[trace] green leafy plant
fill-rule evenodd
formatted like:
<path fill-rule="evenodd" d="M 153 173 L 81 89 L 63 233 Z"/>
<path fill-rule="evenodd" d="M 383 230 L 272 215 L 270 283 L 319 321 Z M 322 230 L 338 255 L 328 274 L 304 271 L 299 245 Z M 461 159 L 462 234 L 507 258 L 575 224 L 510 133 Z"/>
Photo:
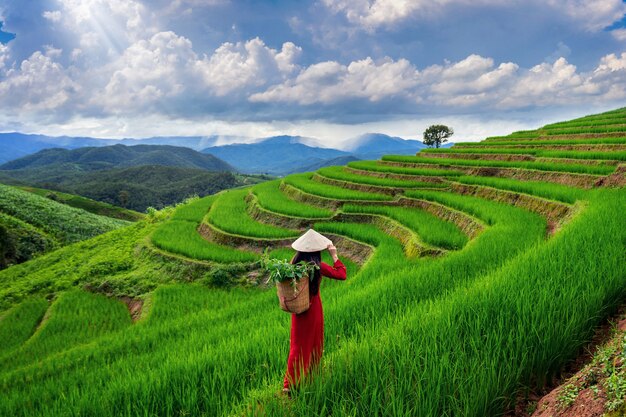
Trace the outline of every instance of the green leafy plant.
<path fill-rule="evenodd" d="M 301 261 L 293 265 L 290 261 L 283 259 L 270 258 L 266 251 L 262 257 L 261 262 L 263 269 L 269 273 L 266 283 L 273 282 L 281 282 L 289 280 L 294 288 L 302 278 L 311 276 L 319 267 L 315 262 L 309 262 Z"/>

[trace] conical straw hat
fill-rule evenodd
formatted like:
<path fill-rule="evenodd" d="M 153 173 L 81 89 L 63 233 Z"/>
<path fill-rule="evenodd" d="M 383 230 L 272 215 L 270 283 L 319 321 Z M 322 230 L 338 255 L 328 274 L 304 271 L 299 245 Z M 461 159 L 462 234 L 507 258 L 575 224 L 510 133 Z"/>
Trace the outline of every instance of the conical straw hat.
<path fill-rule="evenodd" d="M 315 252 L 320 251 L 326 249 L 329 244 L 332 244 L 332 241 L 324 236 L 317 232 L 312 229 L 310 229 L 296 240 L 292 244 L 292 248 L 300 252 Z"/>

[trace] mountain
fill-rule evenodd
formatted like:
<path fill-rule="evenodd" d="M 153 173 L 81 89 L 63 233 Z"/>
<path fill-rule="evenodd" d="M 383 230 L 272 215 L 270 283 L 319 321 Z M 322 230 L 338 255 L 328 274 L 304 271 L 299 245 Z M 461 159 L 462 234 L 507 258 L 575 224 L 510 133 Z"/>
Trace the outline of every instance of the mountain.
<path fill-rule="evenodd" d="M 317 162 L 312 164 L 301 166 L 293 170 L 291 173 L 308 172 L 312 172 L 324 167 L 342 165 L 346 165 L 350 162 L 356 161 L 360 159 L 352 155 L 345 155 L 347 156 L 342 156 Z"/>
<path fill-rule="evenodd" d="M 175 136 L 134 139 L 129 138 L 121 139 L 99 139 L 87 137 L 77 137 L 61 136 L 57 137 L 33 134 L 25 134 L 14 132 L 0 134 L 0 164 L 46 149 L 53 148 L 75 149 L 88 146 L 95 147 L 109 146 L 119 144 L 131 146 L 143 144 L 154 145 L 161 145 L 184 146 L 198 151 L 210 146 L 215 146 L 220 140 L 231 141 L 244 139 L 238 136 L 199 136 L 183 137 Z"/>
<path fill-rule="evenodd" d="M 53 137 L 42 135 L 32 135 L 13 132 L 11 133 L 0 133 L 0 164 L 49 148 L 60 148 L 73 149 L 88 146 L 99 146 L 109 144 L 108 142 L 97 139 L 76 137 L 71 138 L 66 136 L 60 137 Z"/>
<path fill-rule="evenodd" d="M 251 173 L 267 173 L 277 175 L 284 175 L 305 166 L 325 161 L 334 158 L 348 155 L 348 153 L 340 150 L 308 146 L 302 143 L 306 138 L 295 136 L 277 136 L 264 139 L 252 144 L 236 144 L 210 147 L 203 150 L 204 153 L 210 153 L 227 162 L 242 172 Z"/>
<path fill-rule="evenodd" d="M 386 154 L 395 154 L 412 155 L 428 147 L 420 141 L 416 140 L 406 140 L 398 137 L 394 137 L 378 133 L 369 133 L 348 140 L 343 147 L 348 151 L 361 159 L 378 159 Z"/>
<path fill-rule="evenodd" d="M 110 146 L 96 147 L 89 146 L 71 150 L 59 148 L 45 149 L 33 154 L 0 165 L 0 170 L 19 170 L 67 165 L 73 166 L 75 170 L 88 171 L 146 165 L 156 165 L 202 169 L 213 171 L 233 171 L 233 167 L 212 155 L 198 152 L 188 148 L 165 145 L 144 145 L 128 146 L 120 144 Z"/>

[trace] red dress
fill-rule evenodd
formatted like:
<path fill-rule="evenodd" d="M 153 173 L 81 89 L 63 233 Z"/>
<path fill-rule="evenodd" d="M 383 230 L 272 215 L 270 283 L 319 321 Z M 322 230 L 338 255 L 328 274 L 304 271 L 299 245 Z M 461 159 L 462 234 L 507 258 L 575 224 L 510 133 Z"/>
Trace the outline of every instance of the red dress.
<path fill-rule="evenodd" d="M 286 374 L 284 380 L 284 388 L 288 388 L 292 385 L 297 384 L 300 379 L 302 372 L 306 375 L 311 366 L 318 364 L 322 356 L 324 339 L 324 321 L 319 289 L 316 294 L 311 296 L 309 309 L 301 314 L 292 314 L 292 318 L 290 344 L 290 348 Z M 346 268 L 340 260 L 336 260 L 333 267 L 321 261 L 320 268 L 320 275 L 340 280 L 346 280 Z"/>

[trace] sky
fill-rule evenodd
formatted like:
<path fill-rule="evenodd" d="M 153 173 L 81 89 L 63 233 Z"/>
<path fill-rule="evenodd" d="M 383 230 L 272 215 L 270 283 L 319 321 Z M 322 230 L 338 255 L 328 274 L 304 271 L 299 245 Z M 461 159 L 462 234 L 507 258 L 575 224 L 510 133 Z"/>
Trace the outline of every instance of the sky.
<path fill-rule="evenodd" d="M 165 136 L 223 136 L 223 143 L 283 134 L 317 137 L 324 145 L 341 147 L 342 140 L 371 131 L 418 140 L 427 126 L 441 123 L 455 128 L 454 141 L 477 140 L 626 105 L 626 2 L 615 0 L 301 0 L 239 1 L 215 0 L 0 0 L 0 131 L 111 138 Z"/>

